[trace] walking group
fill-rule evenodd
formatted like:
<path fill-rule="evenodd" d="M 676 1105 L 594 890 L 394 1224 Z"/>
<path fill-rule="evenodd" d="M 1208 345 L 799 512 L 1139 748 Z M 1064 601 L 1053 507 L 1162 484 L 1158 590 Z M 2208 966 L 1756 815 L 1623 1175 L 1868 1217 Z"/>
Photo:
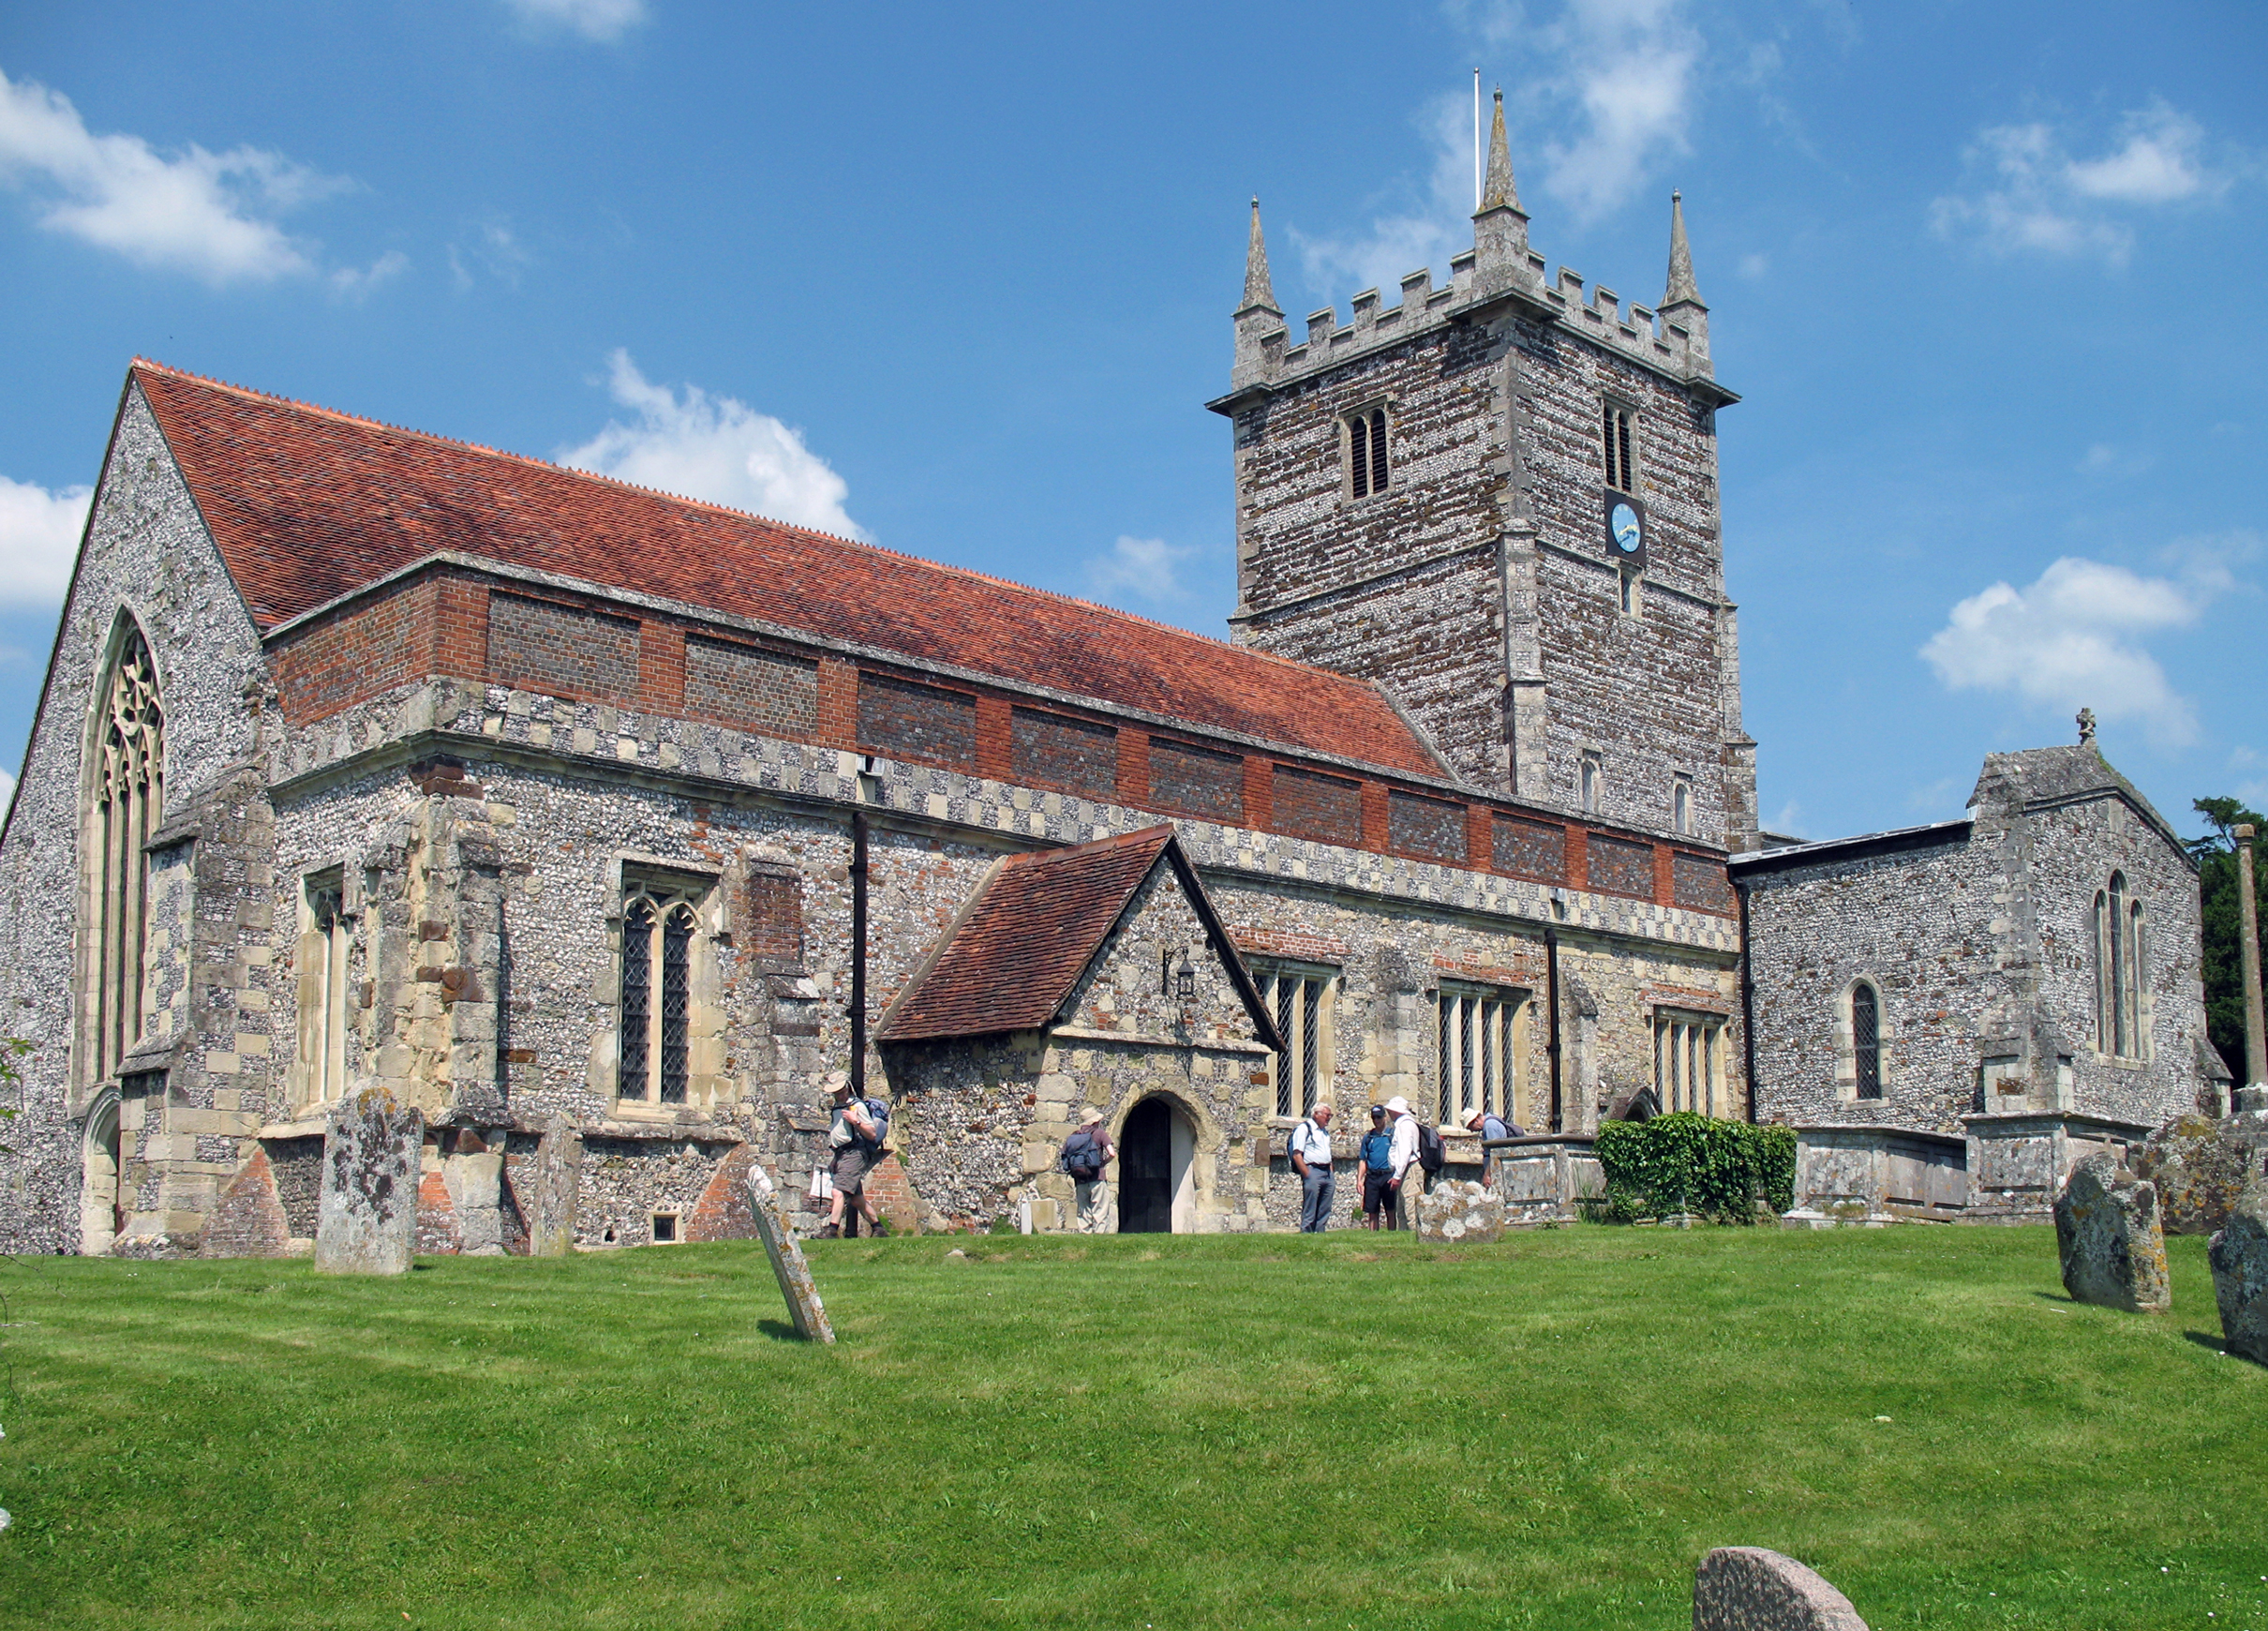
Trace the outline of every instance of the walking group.
<path fill-rule="evenodd" d="M 1447 1151 L 1439 1130 L 1422 1122 L 1401 1095 L 1369 1107 L 1370 1129 L 1360 1139 L 1357 1152 L 1362 1182 L 1359 1208 L 1350 1219 L 1368 1230 L 1406 1228 L 1402 1199 L 1414 1169 L 1423 1189 L 1444 1165 Z M 1058 1166 L 1073 1179 L 1079 1230 L 1083 1233 L 1112 1233 L 1111 1192 L 1104 1170 L 1116 1154 L 1100 1109 L 1089 1103 L 1079 1108 L 1080 1124 L 1063 1145 Z M 1299 1230 L 1318 1234 L 1329 1229 L 1337 1186 L 1332 1133 L 1335 1109 L 1320 1102 L 1289 1131 L 1285 1153 L 1302 1186 Z M 1487 1183 L 1491 1162 L 1485 1145 L 1491 1141 L 1521 1136 L 1521 1130 L 1486 1110 L 1475 1112 L 1466 1125 L 1484 1140 L 1482 1181 Z"/>

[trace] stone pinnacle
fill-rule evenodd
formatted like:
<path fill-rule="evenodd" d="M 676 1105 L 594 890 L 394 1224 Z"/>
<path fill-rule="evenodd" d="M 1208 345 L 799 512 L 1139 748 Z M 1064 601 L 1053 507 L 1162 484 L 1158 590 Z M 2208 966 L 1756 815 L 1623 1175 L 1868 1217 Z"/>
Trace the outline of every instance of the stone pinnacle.
<path fill-rule="evenodd" d="M 1252 199 L 1246 282 L 1243 296 L 1237 315 L 1257 310 L 1265 310 L 1281 314 L 1274 299 L 1261 220 L 1259 202 L 1256 196 Z"/>
<path fill-rule="evenodd" d="M 1693 268 L 1690 247 L 1682 215 L 1680 192 L 1673 191 L 1673 210 L 1670 253 L 1666 291 L 1662 303 L 1663 309 L 1682 304 L 1707 308 L 1697 292 Z"/>
<path fill-rule="evenodd" d="M 1493 122 L 1482 201 L 1476 215 L 1501 208 L 1521 212 L 1509 153 L 1504 120 L 1501 91 L 1500 87 L 1495 93 Z"/>

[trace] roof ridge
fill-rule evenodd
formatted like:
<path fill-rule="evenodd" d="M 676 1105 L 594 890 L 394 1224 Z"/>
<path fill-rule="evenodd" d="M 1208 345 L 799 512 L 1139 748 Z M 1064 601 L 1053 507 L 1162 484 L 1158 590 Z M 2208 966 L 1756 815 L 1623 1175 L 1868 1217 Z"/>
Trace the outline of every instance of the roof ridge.
<path fill-rule="evenodd" d="M 1250 657 L 1358 687 L 1369 688 L 1373 682 L 1117 607 L 956 563 L 943 561 L 711 501 L 644 486 L 617 477 L 464 439 L 396 424 L 203 375 L 137 353 L 129 370 L 146 369 L 246 397 L 342 422 L 515 462 L 687 506 L 875 552 L 922 567 L 1052 599 Z"/>

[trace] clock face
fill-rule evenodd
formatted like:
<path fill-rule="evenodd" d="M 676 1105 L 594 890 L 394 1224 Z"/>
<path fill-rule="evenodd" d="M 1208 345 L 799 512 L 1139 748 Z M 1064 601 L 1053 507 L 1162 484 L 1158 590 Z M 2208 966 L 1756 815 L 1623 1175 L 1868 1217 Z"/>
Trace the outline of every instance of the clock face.
<path fill-rule="evenodd" d="M 1611 505 L 1609 516 L 1609 532 L 1615 547 L 1624 555 L 1634 555 L 1640 550 L 1643 541 L 1641 522 L 1635 509 L 1627 501 L 1617 501 Z"/>

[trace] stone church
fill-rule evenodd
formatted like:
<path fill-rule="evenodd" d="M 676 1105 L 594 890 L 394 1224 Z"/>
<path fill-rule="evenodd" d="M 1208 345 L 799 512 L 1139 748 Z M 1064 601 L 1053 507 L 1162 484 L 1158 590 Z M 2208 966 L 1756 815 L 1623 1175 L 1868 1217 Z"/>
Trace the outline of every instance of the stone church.
<path fill-rule="evenodd" d="M 32 1048 L 0 1172 L 0 1247 L 15 1250 L 223 1255 L 306 1249 L 333 1107 L 377 1085 L 422 1115 L 419 1249 L 508 1253 L 744 1234 L 752 1167 L 797 1196 L 824 1157 L 826 1087 L 846 1072 L 894 1106 L 883 1192 L 903 1223 L 1070 1222 L 1054 1150 L 1088 1100 L 1117 1130 L 1120 1227 L 1186 1232 L 1286 1228 L 1297 1211 L 1283 1134 L 1306 1110 L 1407 1096 L 1474 1163 L 1473 1111 L 1495 1109 L 1529 1133 L 1497 1166 L 1526 1216 L 1566 1215 L 1601 1119 L 1678 1110 L 1803 1124 L 1822 1205 L 1881 1213 L 1917 1160 L 1957 1212 L 2003 1123 L 2053 1163 L 2081 1133 L 2126 1136 L 2198 1094 L 2197 890 L 2168 828 L 2089 748 L 1988 767 L 1976 817 L 1926 839 L 1774 848 L 1760 833 L 1719 517 L 1716 416 L 1727 405 L 1676 201 L 1664 298 L 1649 309 L 1531 252 L 1499 112 L 1472 250 L 1291 333 L 1273 295 L 1256 204 L 1224 415 L 1233 438 L 1238 598 L 1226 643 L 996 578 L 136 361 L 127 378 L 0 853 L 0 1003 Z"/>

